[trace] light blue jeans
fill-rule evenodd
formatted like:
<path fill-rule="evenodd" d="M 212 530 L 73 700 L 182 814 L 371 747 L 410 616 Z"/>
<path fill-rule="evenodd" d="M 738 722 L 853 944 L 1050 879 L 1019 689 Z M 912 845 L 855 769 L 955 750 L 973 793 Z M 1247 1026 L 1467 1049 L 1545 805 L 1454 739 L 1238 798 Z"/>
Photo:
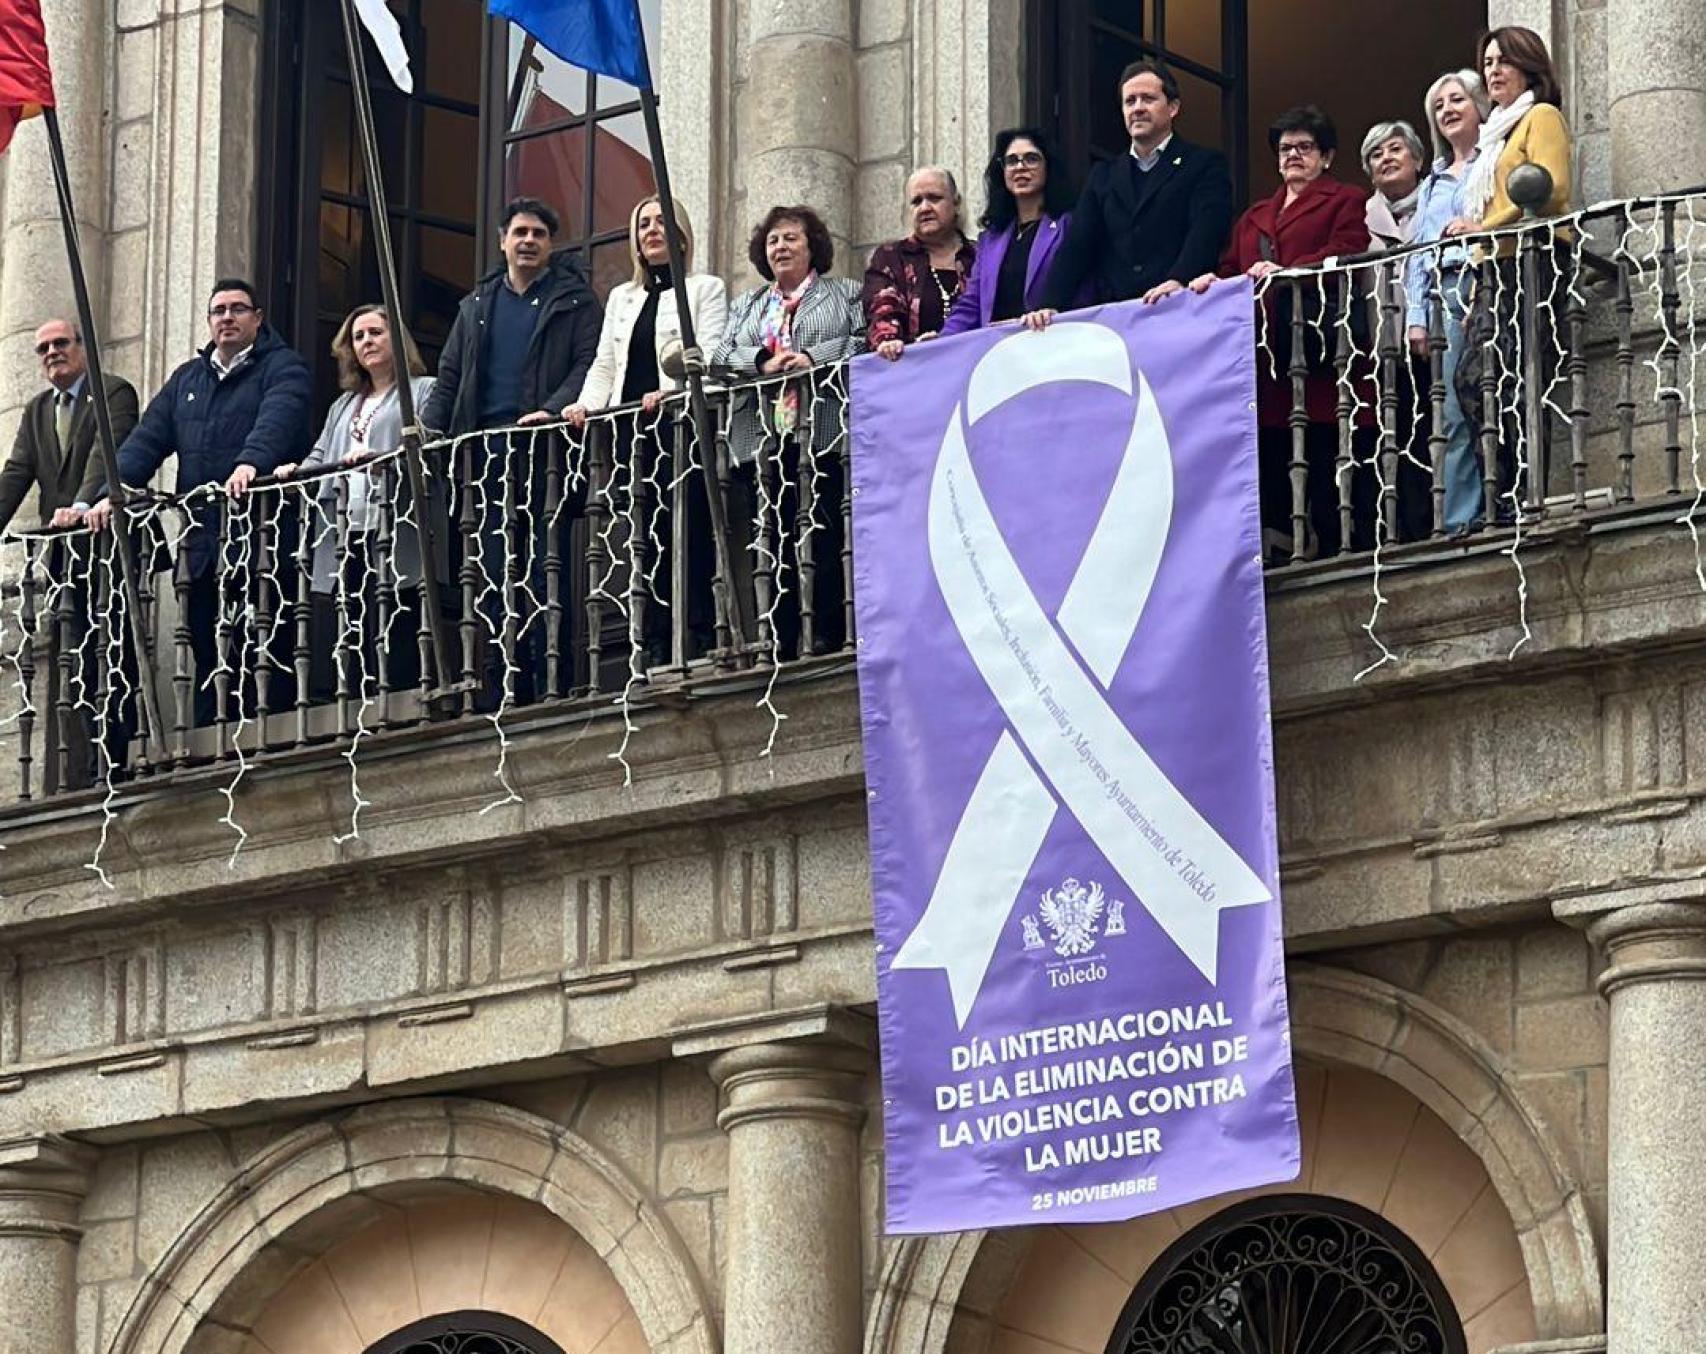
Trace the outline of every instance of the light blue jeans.
<path fill-rule="evenodd" d="M 1442 279 L 1446 347 L 1443 356 L 1444 404 L 1444 524 L 1447 532 L 1464 530 L 1481 522 L 1484 510 L 1484 485 L 1481 459 L 1473 443 L 1470 423 L 1460 403 L 1456 387 L 1456 372 L 1464 350 L 1464 332 L 1474 274 L 1467 266 L 1447 273 Z"/>

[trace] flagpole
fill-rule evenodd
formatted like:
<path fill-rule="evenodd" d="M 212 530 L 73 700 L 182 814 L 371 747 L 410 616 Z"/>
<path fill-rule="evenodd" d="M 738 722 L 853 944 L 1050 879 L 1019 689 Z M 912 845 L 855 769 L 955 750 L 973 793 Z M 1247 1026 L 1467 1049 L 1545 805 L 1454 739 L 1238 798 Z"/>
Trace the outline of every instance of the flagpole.
<path fill-rule="evenodd" d="M 733 647 L 737 652 L 744 647 L 746 634 L 743 598 L 734 584 L 733 562 L 726 508 L 719 489 L 715 440 L 704 388 L 704 359 L 702 354 L 685 360 L 690 415 L 695 430 L 701 474 L 706 490 L 717 570 L 713 585 L 718 608 L 727 619 Z M 698 351 L 688 295 L 686 259 L 669 178 L 656 97 L 649 80 L 639 87 L 641 109 L 654 169 L 669 258 L 684 357 Z M 635 18 L 644 52 L 644 19 L 639 0 L 634 0 Z"/>
<path fill-rule="evenodd" d="M 382 295 L 390 335 L 402 428 L 403 458 L 415 506 L 416 528 L 420 543 L 422 602 L 427 611 L 437 690 L 444 691 L 450 684 L 449 650 L 437 571 L 437 528 L 427 495 L 427 481 L 408 363 L 387 205 L 366 70 L 353 0 L 341 0 L 349 75 L 361 143 Z"/>
<path fill-rule="evenodd" d="M 121 480 L 111 413 L 100 355 L 100 346 L 81 254 L 65 152 L 55 107 L 42 107 L 73 289 L 88 366 L 88 379 L 98 429 L 98 446 L 110 496 L 118 506 L 111 519 L 120 565 L 120 584 L 126 605 L 131 642 L 135 648 L 140 691 L 151 759 L 166 755 L 165 729 L 155 690 L 152 651 L 140 599 L 140 566 L 125 507 L 127 492 Z"/>

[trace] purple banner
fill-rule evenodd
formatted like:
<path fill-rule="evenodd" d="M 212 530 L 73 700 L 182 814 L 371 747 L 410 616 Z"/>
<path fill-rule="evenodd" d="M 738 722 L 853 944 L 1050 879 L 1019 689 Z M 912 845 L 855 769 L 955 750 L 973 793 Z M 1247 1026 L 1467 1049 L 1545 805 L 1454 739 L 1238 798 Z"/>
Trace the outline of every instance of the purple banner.
<path fill-rule="evenodd" d="M 1256 474 L 1254 338 L 1250 287 L 1222 285 L 1203 296 L 1082 311 L 1038 334 L 996 329 L 912 347 L 898 364 L 862 357 L 852 371 L 854 528 L 860 678 L 878 958 L 889 1233 L 940 1232 L 1029 1223 L 1115 1220 L 1297 1176 L 1299 1153 L 1284 982 Z"/>

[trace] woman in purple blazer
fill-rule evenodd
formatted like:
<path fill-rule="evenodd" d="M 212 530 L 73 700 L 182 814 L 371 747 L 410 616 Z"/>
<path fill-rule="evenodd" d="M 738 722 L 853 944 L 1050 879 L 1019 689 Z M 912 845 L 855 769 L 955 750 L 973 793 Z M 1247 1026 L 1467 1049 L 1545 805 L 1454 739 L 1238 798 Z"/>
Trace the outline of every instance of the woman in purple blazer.
<path fill-rule="evenodd" d="M 1049 263 L 1066 233 L 1068 210 L 1075 198 L 1051 142 L 1039 129 L 1023 127 L 1001 131 L 996 138 L 994 153 L 985 170 L 986 209 L 979 223 L 984 232 L 978 241 L 976 258 L 966 283 L 941 331 L 944 336 L 1016 319 L 1040 305 Z"/>

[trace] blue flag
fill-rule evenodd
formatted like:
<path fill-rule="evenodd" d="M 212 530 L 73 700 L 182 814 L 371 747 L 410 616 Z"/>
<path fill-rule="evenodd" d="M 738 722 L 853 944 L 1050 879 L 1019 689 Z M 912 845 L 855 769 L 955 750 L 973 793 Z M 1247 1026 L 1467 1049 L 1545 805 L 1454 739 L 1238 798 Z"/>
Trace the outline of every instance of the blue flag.
<path fill-rule="evenodd" d="M 519 25 L 549 51 L 570 64 L 623 81 L 638 88 L 652 87 L 640 14 L 636 0 L 489 0 L 490 13 Z"/>

